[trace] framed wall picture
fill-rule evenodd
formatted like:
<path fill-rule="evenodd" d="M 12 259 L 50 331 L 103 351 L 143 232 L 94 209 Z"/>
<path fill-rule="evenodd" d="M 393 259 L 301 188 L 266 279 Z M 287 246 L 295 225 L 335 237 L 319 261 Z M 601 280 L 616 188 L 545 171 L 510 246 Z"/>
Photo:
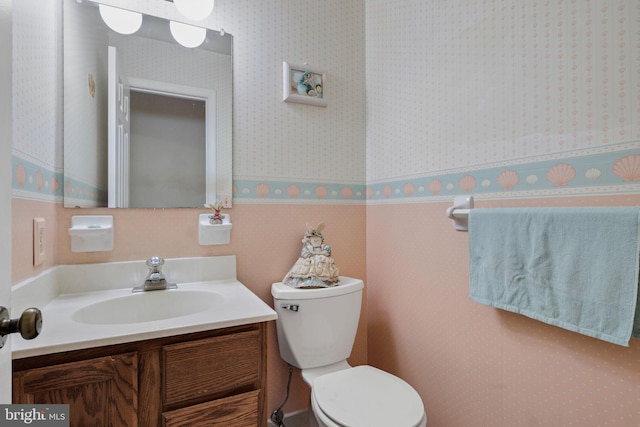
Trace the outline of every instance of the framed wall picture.
<path fill-rule="evenodd" d="M 292 102 L 327 107 L 326 90 L 326 76 L 325 72 L 306 65 L 293 65 L 285 61 L 283 64 L 283 100 L 287 102 Z"/>

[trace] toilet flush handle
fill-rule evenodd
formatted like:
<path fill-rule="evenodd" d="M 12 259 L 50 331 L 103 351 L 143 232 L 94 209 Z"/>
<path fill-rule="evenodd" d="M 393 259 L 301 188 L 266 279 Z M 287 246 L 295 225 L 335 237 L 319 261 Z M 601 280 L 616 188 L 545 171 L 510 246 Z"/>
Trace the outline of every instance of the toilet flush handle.
<path fill-rule="evenodd" d="M 299 306 L 295 304 L 285 304 L 281 305 L 281 308 L 292 311 L 297 312 L 299 311 Z"/>

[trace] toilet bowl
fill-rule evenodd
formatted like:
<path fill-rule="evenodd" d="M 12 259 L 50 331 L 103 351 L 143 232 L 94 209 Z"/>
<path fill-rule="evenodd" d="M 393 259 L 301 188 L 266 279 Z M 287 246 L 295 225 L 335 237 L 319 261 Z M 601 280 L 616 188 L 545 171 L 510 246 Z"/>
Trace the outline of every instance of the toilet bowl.
<path fill-rule="evenodd" d="M 368 365 L 352 367 L 347 363 L 355 338 L 360 312 L 363 284 L 362 280 L 341 276 L 338 286 L 316 289 L 295 289 L 280 282 L 272 284 L 275 311 L 279 314 L 276 323 L 278 340 L 281 357 L 291 365 L 301 369 L 303 379 L 311 388 L 310 408 L 313 413 L 310 417 L 310 427 L 426 427 L 427 418 L 421 397 L 407 382 L 389 373 Z"/>
<path fill-rule="evenodd" d="M 401 379 L 386 372 L 370 366 L 362 365 L 318 377 L 313 383 L 311 397 L 312 410 L 319 427 L 393 427 L 397 426 L 416 427 L 426 427 L 426 416 L 421 398 L 415 390 L 407 383 Z"/>

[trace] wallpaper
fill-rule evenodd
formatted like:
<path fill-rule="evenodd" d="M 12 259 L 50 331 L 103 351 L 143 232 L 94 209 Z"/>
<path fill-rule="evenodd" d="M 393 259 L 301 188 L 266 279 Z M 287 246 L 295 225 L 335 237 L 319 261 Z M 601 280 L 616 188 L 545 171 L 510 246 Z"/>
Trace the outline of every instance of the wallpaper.
<path fill-rule="evenodd" d="M 367 197 L 373 202 L 408 200 L 436 200 L 470 192 L 486 198 L 621 192 L 639 191 L 640 167 L 640 77 L 639 32 L 640 3 L 632 0 L 514 1 L 504 0 L 428 2 L 417 1 L 395 2 L 367 0 Z"/>
<path fill-rule="evenodd" d="M 319 9 L 312 1 L 219 1 L 207 25 L 234 34 L 233 179 L 235 200 L 240 203 L 394 203 L 450 200 L 455 195 L 469 193 L 485 198 L 624 193 L 640 190 L 640 58 L 638 50 L 640 3 L 632 0 L 537 1 L 523 2 L 504 0 L 429 2 L 414 0 L 404 2 L 368 1 L 330 2 Z M 59 10 L 47 2 L 48 13 L 36 13 L 25 1 L 15 5 L 16 22 L 26 19 L 30 24 L 14 27 L 18 54 L 14 63 L 14 131 L 14 196 L 59 201 L 64 191 L 92 192 L 74 183 L 61 184 L 62 121 L 60 89 L 61 65 L 56 52 L 60 47 Z M 282 102 L 282 60 L 326 70 L 326 108 Z"/>

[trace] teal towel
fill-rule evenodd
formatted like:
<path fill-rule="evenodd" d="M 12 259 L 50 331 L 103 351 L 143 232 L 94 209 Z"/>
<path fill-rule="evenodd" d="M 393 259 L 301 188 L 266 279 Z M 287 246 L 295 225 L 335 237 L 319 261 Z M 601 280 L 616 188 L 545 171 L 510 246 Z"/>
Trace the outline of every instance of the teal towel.
<path fill-rule="evenodd" d="M 594 208 L 527 208 L 471 209 L 469 216 L 470 279 L 470 298 L 474 301 L 517 313 L 554 325 L 626 347 L 631 336 L 640 337 L 640 316 L 637 316 L 640 248 L 640 207 L 600 207 Z"/>

